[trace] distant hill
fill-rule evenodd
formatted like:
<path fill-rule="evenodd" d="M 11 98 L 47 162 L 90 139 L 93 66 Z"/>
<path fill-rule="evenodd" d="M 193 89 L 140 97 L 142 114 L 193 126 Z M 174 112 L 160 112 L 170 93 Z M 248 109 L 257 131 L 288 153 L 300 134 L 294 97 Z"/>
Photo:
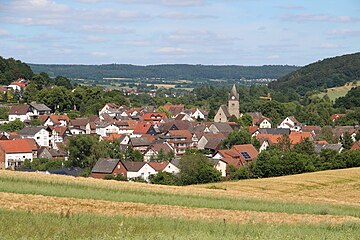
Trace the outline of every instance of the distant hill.
<path fill-rule="evenodd" d="M 326 59 L 310 64 L 282 77 L 277 81 L 270 84 L 270 87 L 276 90 L 283 91 L 287 91 L 287 89 L 293 89 L 302 96 L 307 92 L 313 90 L 322 90 L 329 88 L 341 86 L 348 82 L 360 79 L 360 53 L 355 53 Z"/>
<path fill-rule="evenodd" d="M 188 79 L 192 80 L 201 79 L 236 79 L 245 78 L 247 79 L 268 78 L 276 79 L 300 68 L 296 66 L 280 65 L 250 66 L 239 66 L 231 65 L 225 66 L 203 65 L 173 64 L 140 66 L 124 64 L 90 65 L 57 65 L 35 64 L 29 64 L 32 69 L 35 73 L 44 72 L 48 73 L 52 77 L 61 75 L 70 78 L 96 79 L 109 78 L 153 78 L 178 79 Z"/>
<path fill-rule="evenodd" d="M 17 80 L 18 78 L 22 78 L 29 79 L 32 77 L 33 73 L 31 69 L 28 65 L 24 63 L 19 60 L 16 60 L 12 58 L 6 59 L 0 56 L 0 84 L 2 84 L 6 85 L 13 81 Z"/>

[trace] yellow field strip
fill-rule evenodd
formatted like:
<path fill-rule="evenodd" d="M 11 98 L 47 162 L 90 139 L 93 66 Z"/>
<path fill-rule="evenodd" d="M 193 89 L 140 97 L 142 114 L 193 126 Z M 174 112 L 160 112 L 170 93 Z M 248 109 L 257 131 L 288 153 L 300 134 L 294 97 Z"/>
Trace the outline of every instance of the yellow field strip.
<path fill-rule="evenodd" d="M 238 223 L 272 223 L 305 224 L 330 223 L 337 224 L 347 222 L 360 222 L 359 218 L 348 216 L 322 215 L 306 214 L 293 214 L 270 212 L 242 211 L 234 210 L 213 209 L 203 208 L 196 208 L 177 206 L 148 204 L 123 202 L 116 202 L 100 200 L 53 197 L 39 195 L 21 194 L 8 193 L 0 192 L 0 200 L 1 204 L 0 208 L 16 210 L 22 210 L 43 213 L 53 213 L 65 215 L 69 215 L 81 213 L 108 215 L 168 217 L 196 220 L 208 220 Z"/>

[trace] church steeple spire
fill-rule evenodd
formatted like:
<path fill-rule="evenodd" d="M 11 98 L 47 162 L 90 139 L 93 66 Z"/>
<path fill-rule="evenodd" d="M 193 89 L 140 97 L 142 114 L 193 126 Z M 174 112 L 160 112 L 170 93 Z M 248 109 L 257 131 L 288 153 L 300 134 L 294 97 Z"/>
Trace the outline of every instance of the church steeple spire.
<path fill-rule="evenodd" d="M 238 95 L 237 90 L 235 84 L 234 84 L 230 92 L 229 100 L 234 100 L 238 101 L 239 99 L 239 93 Z"/>

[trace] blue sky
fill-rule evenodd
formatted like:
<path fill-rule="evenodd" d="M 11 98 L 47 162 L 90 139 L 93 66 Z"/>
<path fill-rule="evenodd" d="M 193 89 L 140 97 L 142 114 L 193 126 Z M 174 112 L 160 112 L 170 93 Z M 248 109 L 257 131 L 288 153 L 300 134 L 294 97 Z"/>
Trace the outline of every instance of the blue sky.
<path fill-rule="evenodd" d="M 257 65 L 276 64 L 305 65 L 323 58 L 357 52 L 360 47 L 360 0 L 281 1 L 257 0 L 118 0 L 0 0 L 0 57 L 12 57 L 29 63 L 80 64 L 125 63 L 142 65 L 168 63 Z"/>

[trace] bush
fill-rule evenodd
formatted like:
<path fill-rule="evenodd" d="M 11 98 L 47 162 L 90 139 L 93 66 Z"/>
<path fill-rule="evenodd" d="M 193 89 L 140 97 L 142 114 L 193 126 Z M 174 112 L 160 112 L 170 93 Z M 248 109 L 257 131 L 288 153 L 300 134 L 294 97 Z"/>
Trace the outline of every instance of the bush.
<path fill-rule="evenodd" d="M 155 175 L 150 176 L 150 183 L 154 184 L 169 185 L 179 185 L 179 181 L 178 177 L 177 177 L 173 174 L 166 172 L 160 172 Z"/>

